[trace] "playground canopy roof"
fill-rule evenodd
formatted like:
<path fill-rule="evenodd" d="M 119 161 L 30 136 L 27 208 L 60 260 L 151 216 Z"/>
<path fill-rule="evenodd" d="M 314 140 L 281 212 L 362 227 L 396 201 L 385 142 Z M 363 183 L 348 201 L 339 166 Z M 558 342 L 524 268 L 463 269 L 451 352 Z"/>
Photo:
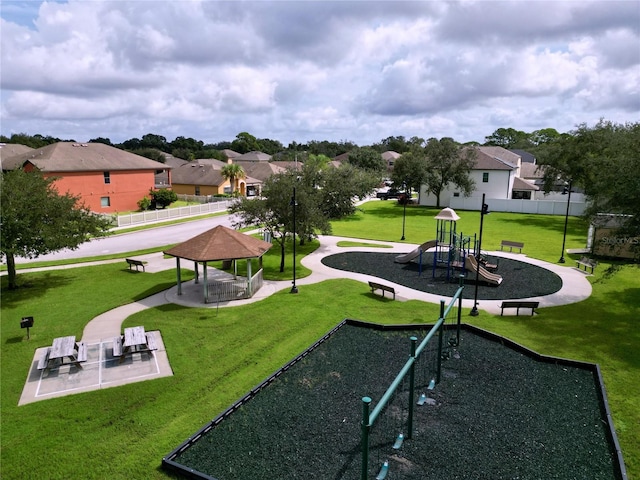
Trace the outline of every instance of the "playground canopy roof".
<path fill-rule="evenodd" d="M 447 207 L 440 211 L 439 214 L 434 217 L 435 219 L 440 220 L 445 220 L 456 221 L 460 219 L 460 218 L 453 209 Z"/>
<path fill-rule="evenodd" d="M 255 238 L 224 226 L 219 225 L 164 252 L 168 255 L 198 262 L 205 262 L 221 260 L 229 260 L 255 258 L 259 258 L 272 247 L 271 243 Z"/>

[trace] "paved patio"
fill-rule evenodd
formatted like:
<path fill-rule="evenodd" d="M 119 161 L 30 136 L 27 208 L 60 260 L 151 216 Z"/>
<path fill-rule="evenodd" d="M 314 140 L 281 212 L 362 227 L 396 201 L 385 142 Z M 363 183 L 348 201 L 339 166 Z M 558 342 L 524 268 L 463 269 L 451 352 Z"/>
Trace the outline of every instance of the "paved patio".
<path fill-rule="evenodd" d="M 19 403 L 21 405 L 51 398 L 116 386 L 173 375 L 164 346 L 160 332 L 155 330 L 154 335 L 158 349 L 151 353 L 134 353 L 119 364 L 120 358 L 113 356 L 112 338 L 95 342 L 88 344 L 88 354 L 87 361 L 83 363 L 81 369 L 71 364 L 65 364 L 52 368 L 45 372 L 37 369 L 38 362 L 46 348 L 38 348 L 35 353 Z"/>

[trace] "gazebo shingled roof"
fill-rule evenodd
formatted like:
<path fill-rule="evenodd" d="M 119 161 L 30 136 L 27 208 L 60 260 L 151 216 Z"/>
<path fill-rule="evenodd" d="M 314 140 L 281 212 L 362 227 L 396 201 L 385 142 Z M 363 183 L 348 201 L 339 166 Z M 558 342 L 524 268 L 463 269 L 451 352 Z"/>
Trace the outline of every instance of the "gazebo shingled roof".
<path fill-rule="evenodd" d="M 171 248 L 163 253 L 168 255 L 198 262 L 207 262 L 211 261 L 256 258 L 261 256 L 272 247 L 271 243 L 244 234 L 227 227 L 220 225 Z"/>

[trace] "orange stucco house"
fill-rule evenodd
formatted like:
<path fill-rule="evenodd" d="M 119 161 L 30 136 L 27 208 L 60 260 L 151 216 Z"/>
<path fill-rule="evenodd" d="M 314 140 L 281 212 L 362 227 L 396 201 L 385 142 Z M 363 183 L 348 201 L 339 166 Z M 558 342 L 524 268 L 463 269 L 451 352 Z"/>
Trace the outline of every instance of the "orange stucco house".
<path fill-rule="evenodd" d="M 98 213 L 110 213 L 134 210 L 138 209 L 137 202 L 147 195 L 155 186 L 155 175 L 157 171 L 167 171 L 170 185 L 170 167 L 166 165 L 114 147 L 99 143 L 58 142 L 11 158 L 11 162 L 20 166 L 27 171 L 38 169 L 47 177 L 58 177 L 53 186 L 61 193 L 70 193 L 81 198 L 87 208 Z"/>

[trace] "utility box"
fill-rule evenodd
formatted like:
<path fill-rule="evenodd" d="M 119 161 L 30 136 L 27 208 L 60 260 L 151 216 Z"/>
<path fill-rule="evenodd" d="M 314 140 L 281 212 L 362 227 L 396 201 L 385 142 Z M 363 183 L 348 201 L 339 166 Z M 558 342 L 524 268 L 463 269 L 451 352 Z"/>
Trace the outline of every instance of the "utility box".
<path fill-rule="evenodd" d="M 20 324 L 21 328 L 26 328 L 27 330 L 27 339 L 31 338 L 30 337 L 30 333 L 29 329 L 33 326 L 34 320 L 32 316 L 28 316 L 26 317 L 22 317 Z"/>
<path fill-rule="evenodd" d="M 34 320 L 32 316 L 28 316 L 30 317 L 23 317 L 20 324 L 21 328 L 29 328 L 33 326 L 34 322 Z"/>

